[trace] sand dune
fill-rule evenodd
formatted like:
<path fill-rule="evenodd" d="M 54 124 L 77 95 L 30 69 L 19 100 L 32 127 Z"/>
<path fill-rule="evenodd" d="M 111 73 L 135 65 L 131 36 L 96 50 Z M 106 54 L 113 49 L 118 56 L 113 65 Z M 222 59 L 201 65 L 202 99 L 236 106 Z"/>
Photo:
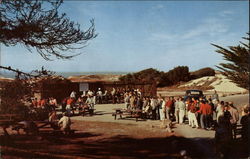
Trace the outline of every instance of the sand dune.
<path fill-rule="evenodd" d="M 213 88 L 210 90 L 215 90 L 219 92 L 232 93 L 243 93 L 247 92 L 247 90 L 243 88 L 239 87 L 234 83 L 231 81 L 225 76 L 220 73 L 216 73 L 216 75 L 214 76 L 206 76 L 198 79 L 192 80 L 186 83 L 179 86 L 179 88 L 186 87 L 191 87 L 200 86 L 209 87 Z"/>

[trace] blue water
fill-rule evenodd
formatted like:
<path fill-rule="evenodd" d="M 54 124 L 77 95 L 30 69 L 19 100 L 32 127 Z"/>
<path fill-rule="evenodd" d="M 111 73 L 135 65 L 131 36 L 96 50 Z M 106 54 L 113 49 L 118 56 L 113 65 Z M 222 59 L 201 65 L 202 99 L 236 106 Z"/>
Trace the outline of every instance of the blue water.
<path fill-rule="evenodd" d="M 90 75 L 105 74 L 120 75 L 124 75 L 130 73 L 128 72 L 58 72 L 55 74 L 60 75 L 67 78 L 67 77 L 75 75 Z"/>
<path fill-rule="evenodd" d="M 66 78 L 70 76 L 77 75 L 90 75 L 105 74 L 121 75 L 129 74 L 127 73 L 132 73 L 130 72 L 56 72 L 56 75 L 60 75 Z M 1 69 L 0 76 L 2 76 L 8 78 L 15 78 L 15 76 L 16 74 L 12 72 L 8 71 L 2 71 Z"/>

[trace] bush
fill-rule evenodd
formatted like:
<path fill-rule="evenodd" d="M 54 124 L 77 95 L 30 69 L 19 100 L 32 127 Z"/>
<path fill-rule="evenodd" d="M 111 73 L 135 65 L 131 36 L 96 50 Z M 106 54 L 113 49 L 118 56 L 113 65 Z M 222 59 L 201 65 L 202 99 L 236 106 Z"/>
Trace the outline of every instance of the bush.
<path fill-rule="evenodd" d="M 121 77 L 120 78 L 119 80 L 125 83 L 141 83 L 143 82 L 148 83 L 152 83 L 150 82 L 154 81 L 158 84 L 161 79 L 161 72 L 158 71 L 158 70 L 151 68 L 143 70 L 142 71 L 131 74 L 128 74 Z"/>
<path fill-rule="evenodd" d="M 188 81 L 190 80 L 189 69 L 187 66 L 179 66 L 167 72 L 162 74 L 161 77 L 161 81 L 158 86 L 168 86 L 176 84 L 182 81 Z"/>
<path fill-rule="evenodd" d="M 215 74 L 215 73 L 214 69 L 207 67 L 205 68 L 203 68 L 201 69 L 190 73 L 190 77 L 191 79 L 195 79 L 200 78 L 206 76 L 214 76 Z"/>
<path fill-rule="evenodd" d="M 28 117 L 29 116 L 28 114 L 29 110 L 27 106 L 25 105 L 24 101 L 25 101 L 30 98 L 31 92 L 31 90 L 28 84 L 23 80 L 18 80 L 18 79 L 11 82 L 9 82 L 1 83 L 0 96 L 1 96 L 0 113 L 3 114 L 17 114 L 18 117 L 16 118 L 20 119 L 24 119 Z"/>

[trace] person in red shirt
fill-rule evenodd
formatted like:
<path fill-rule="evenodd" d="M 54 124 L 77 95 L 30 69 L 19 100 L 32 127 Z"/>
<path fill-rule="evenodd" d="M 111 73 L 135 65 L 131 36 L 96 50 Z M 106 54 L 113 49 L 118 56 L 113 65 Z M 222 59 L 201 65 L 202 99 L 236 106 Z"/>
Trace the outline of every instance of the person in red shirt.
<path fill-rule="evenodd" d="M 190 122 L 191 125 L 189 125 L 193 128 L 199 128 L 198 122 L 195 114 L 197 109 L 196 107 L 196 103 L 192 101 L 191 101 L 188 107 L 189 118 Z"/>
<path fill-rule="evenodd" d="M 33 98 L 35 99 L 32 99 L 32 105 L 33 107 L 37 107 L 38 105 L 38 103 L 37 98 Z"/>
<path fill-rule="evenodd" d="M 40 103 L 41 107 L 45 107 L 46 103 L 46 99 L 41 99 Z"/>
<path fill-rule="evenodd" d="M 71 111 L 73 106 L 74 100 L 74 98 L 68 98 L 66 102 L 66 107 L 67 115 L 71 116 L 69 115 L 71 115 Z M 73 112 L 74 114 L 74 111 Z"/>
<path fill-rule="evenodd" d="M 168 97 L 166 101 L 165 107 L 166 109 L 165 108 L 166 112 L 166 115 L 167 119 L 171 120 L 170 119 L 170 116 L 171 110 L 173 106 L 174 103 L 171 97 Z"/>
<path fill-rule="evenodd" d="M 201 114 L 200 121 L 201 127 L 204 129 L 209 129 L 211 124 L 210 121 L 211 117 L 210 117 L 212 113 L 212 108 L 207 102 L 207 101 L 202 100 L 201 103 L 200 108 L 198 112 Z"/>

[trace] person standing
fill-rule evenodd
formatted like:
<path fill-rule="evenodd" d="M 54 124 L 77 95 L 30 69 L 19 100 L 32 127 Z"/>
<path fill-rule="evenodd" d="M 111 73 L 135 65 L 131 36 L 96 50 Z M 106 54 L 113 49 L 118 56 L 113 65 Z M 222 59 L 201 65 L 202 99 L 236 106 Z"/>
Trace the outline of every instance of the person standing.
<path fill-rule="evenodd" d="M 166 118 L 170 120 L 170 115 L 173 104 L 173 102 L 170 96 L 169 98 L 168 96 L 165 107 L 166 113 Z"/>
<path fill-rule="evenodd" d="M 66 111 L 68 116 L 72 115 L 71 114 L 71 112 L 74 100 L 73 98 L 68 98 L 66 102 L 67 103 L 66 106 Z"/>
<path fill-rule="evenodd" d="M 243 107 L 242 116 L 241 121 L 240 119 L 240 124 L 242 124 L 242 136 L 243 142 L 248 143 L 249 143 L 249 139 L 250 129 L 249 130 L 250 126 L 249 124 L 250 122 L 250 109 L 249 105 L 247 105 Z"/>
<path fill-rule="evenodd" d="M 207 101 L 202 100 L 201 102 L 200 109 L 198 112 L 202 114 L 201 115 L 200 120 L 201 126 L 203 129 L 207 129 L 210 128 L 210 121 L 209 123 L 210 116 L 212 112 L 212 108 L 211 107 L 207 102 Z"/>
<path fill-rule="evenodd" d="M 125 108 L 128 109 L 129 109 L 130 103 L 130 97 L 127 91 L 124 96 Z"/>
<path fill-rule="evenodd" d="M 134 95 L 131 93 L 130 100 L 130 107 L 131 109 L 135 109 L 135 100 L 136 100 Z"/>
<path fill-rule="evenodd" d="M 212 97 L 212 100 L 216 100 L 219 101 L 219 95 L 218 95 L 216 90 L 214 90 L 214 93 Z"/>
<path fill-rule="evenodd" d="M 162 97 L 160 98 L 161 102 L 160 101 L 161 104 L 159 108 L 160 114 L 160 120 L 164 120 L 165 118 L 165 101 Z"/>
<path fill-rule="evenodd" d="M 141 110 L 142 110 L 143 102 L 142 97 L 138 96 L 137 98 L 136 105 L 136 109 Z"/>
<path fill-rule="evenodd" d="M 219 156 L 221 158 L 227 158 L 230 156 L 228 156 L 232 139 L 231 137 L 232 129 L 231 131 L 230 116 L 230 112 L 228 117 L 227 112 L 223 115 L 219 116 L 218 121 L 218 123 L 215 128 L 215 142 L 216 152 Z"/>
<path fill-rule="evenodd" d="M 218 124 L 218 121 L 219 117 L 224 115 L 224 101 L 222 101 L 217 105 L 216 110 L 216 120 Z"/>
<path fill-rule="evenodd" d="M 196 113 L 195 115 L 197 109 L 196 108 L 196 103 L 192 101 L 191 101 L 188 108 L 189 120 L 190 123 L 192 128 L 199 128 L 198 122 L 196 117 Z"/>
<path fill-rule="evenodd" d="M 183 100 L 185 100 L 183 98 L 179 98 L 178 104 L 179 112 L 179 120 L 180 124 L 183 124 L 184 122 L 185 112 L 185 108 L 186 108 L 185 104 Z"/>
<path fill-rule="evenodd" d="M 147 116 L 147 111 L 148 101 L 146 97 L 143 97 L 143 103 L 142 112 L 143 116 L 142 114 L 143 118 L 144 120 Z"/>
<path fill-rule="evenodd" d="M 209 120 L 210 126 L 213 127 L 214 127 L 215 123 L 214 125 L 214 117 L 216 113 L 215 114 L 216 109 L 214 103 L 213 103 L 211 98 L 209 98 L 208 103 L 211 107 L 212 112 L 211 113 Z"/>
<path fill-rule="evenodd" d="M 102 104 L 102 99 L 103 95 L 101 89 L 102 88 L 98 88 L 97 95 L 97 102 L 98 104 Z"/>
<path fill-rule="evenodd" d="M 68 97 L 67 97 L 63 99 L 62 102 L 62 112 L 65 112 L 66 110 L 67 101 Z"/>
<path fill-rule="evenodd" d="M 156 109 L 156 115 L 157 113 L 156 118 L 158 120 L 160 120 L 160 109 L 162 102 L 160 95 L 159 97 L 156 97 L 157 104 Z"/>
<path fill-rule="evenodd" d="M 232 130 L 234 138 L 236 138 L 236 132 L 235 134 L 237 123 L 239 120 L 239 113 L 237 109 L 236 108 L 235 106 L 234 108 L 233 102 L 229 102 L 229 111 L 231 115 L 232 118 L 230 120 L 231 126 L 232 124 L 232 128 L 233 132 Z"/>
<path fill-rule="evenodd" d="M 177 98 L 175 104 L 174 102 L 175 114 L 174 112 L 176 121 L 177 125 L 179 122 L 179 102 L 180 98 Z"/>
<path fill-rule="evenodd" d="M 156 116 L 157 114 L 156 113 L 157 109 L 156 111 L 157 107 L 157 99 L 154 97 L 152 97 L 150 103 L 152 110 L 152 119 L 155 120 L 156 120 Z"/>
<path fill-rule="evenodd" d="M 116 89 L 114 87 L 111 92 L 112 98 L 112 103 L 115 104 L 116 102 Z"/>
<path fill-rule="evenodd" d="M 109 91 L 105 90 L 103 96 L 103 102 L 106 104 L 108 104 L 108 92 Z"/>
<path fill-rule="evenodd" d="M 231 124 L 236 126 L 236 125 L 239 120 L 239 113 L 235 106 L 234 107 L 233 102 L 229 102 L 229 111 L 232 117 L 231 121 L 230 119 Z"/>
<path fill-rule="evenodd" d="M 88 105 L 90 115 L 92 116 L 94 112 L 94 104 L 95 106 L 94 97 L 93 96 L 89 96 L 88 94 L 88 97 L 85 103 Z"/>

